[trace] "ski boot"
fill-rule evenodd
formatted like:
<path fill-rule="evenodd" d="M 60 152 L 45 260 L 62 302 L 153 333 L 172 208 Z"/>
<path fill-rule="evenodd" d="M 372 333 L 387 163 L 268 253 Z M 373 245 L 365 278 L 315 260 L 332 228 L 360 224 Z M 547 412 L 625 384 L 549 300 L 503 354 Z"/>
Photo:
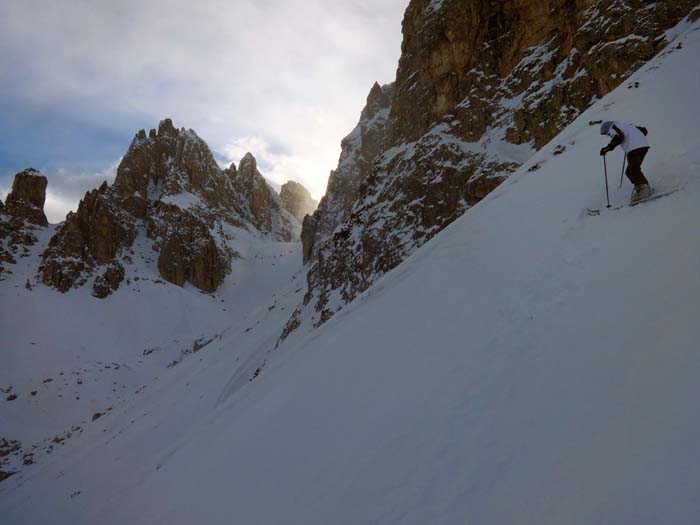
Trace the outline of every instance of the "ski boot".
<path fill-rule="evenodd" d="M 634 187 L 630 200 L 630 204 L 635 204 L 647 199 L 651 196 L 651 187 L 647 184 L 639 184 Z"/>

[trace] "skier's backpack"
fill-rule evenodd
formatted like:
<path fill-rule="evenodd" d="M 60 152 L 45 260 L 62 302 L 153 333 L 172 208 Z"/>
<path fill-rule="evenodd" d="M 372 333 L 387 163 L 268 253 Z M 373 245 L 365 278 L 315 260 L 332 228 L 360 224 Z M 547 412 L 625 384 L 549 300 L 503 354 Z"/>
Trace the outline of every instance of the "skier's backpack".
<path fill-rule="evenodd" d="M 639 131 L 641 131 L 646 137 L 648 134 L 648 130 L 646 127 L 640 126 L 636 126 Z"/>

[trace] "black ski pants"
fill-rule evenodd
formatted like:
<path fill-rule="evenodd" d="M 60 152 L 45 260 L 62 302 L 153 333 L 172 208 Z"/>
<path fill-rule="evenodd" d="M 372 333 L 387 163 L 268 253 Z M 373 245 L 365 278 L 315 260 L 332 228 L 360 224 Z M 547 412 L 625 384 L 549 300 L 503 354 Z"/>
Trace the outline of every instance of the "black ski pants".
<path fill-rule="evenodd" d="M 649 150 L 649 147 L 645 147 L 630 151 L 627 155 L 628 166 L 626 170 L 626 175 L 633 185 L 648 184 L 648 181 L 641 170 L 641 166 L 645 157 Z"/>

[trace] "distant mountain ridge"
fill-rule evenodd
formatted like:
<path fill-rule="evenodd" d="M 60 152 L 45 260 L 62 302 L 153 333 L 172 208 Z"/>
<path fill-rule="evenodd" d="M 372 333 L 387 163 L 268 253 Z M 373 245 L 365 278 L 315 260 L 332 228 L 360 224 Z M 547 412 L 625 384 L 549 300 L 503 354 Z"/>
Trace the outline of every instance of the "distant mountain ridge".
<path fill-rule="evenodd" d="M 38 270 L 43 283 L 62 292 L 88 284 L 92 286 L 93 295 L 103 298 L 117 290 L 125 275 L 124 266 L 132 263 L 135 256 L 133 246 L 137 238 L 144 237 L 156 255 L 158 268 L 162 279 L 180 286 L 189 283 L 205 292 L 214 292 L 229 272 L 237 254 L 233 244 L 238 228 L 280 241 L 291 242 L 299 239 L 301 224 L 294 214 L 300 202 L 292 196 L 283 201 L 264 179 L 252 154 L 245 154 L 238 168 L 233 164 L 224 171 L 219 167 L 206 143 L 192 130 L 176 129 L 170 119 L 164 119 L 157 129 L 139 130 L 119 165 L 113 186 L 103 183 L 99 188 L 86 192 L 75 213 L 70 212 L 50 240 Z M 49 225 L 42 213 L 47 180 L 44 176 L 39 211 L 43 217 L 40 226 Z M 13 193 L 8 196 L 4 211 L 7 215 L 13 208 Z M 18 174 L 15 184 L 24 179 Z M 7 254 L 2 259 L 10 262 Z"/>

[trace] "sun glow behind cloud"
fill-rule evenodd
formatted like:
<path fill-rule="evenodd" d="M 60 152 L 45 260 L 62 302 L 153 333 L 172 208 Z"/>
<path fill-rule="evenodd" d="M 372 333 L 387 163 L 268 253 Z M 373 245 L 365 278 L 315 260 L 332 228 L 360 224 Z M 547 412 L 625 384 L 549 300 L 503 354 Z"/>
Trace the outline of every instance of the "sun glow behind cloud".
<path fill-rule="evenodd" d="M 76 206 L 83 192 L 99 177 L 113 178 L 114 158 L 124 153 L 137 129 L 156 127 L 160 119 L 170 116 L 177 127 L 193 128 L 210 146 L 220 162 L 238 161 L 247 150 L 254 154 L 264 175 L 277 185 L 291 179 L 303 183 L 317 199 L 324 194 L 329 172 L 337 165 L 341 139 L 353 129 L 373 81 L 393 81 L 400 48 L 400 20 L 408 0 L 306 0 L 249 0 L 189 2 L 179 0 L 67 2 L 49 3 L 36 0 L 8 0 L 0 8 L 0 108 L 12 108 L 12 121 L 0 135 L 0 187 L 11 185 L 11 172 L 31 166 L 48 172 L 52 221 Z M 81 184 L 70 181 L 70 175 L 78 176 Z"/>

